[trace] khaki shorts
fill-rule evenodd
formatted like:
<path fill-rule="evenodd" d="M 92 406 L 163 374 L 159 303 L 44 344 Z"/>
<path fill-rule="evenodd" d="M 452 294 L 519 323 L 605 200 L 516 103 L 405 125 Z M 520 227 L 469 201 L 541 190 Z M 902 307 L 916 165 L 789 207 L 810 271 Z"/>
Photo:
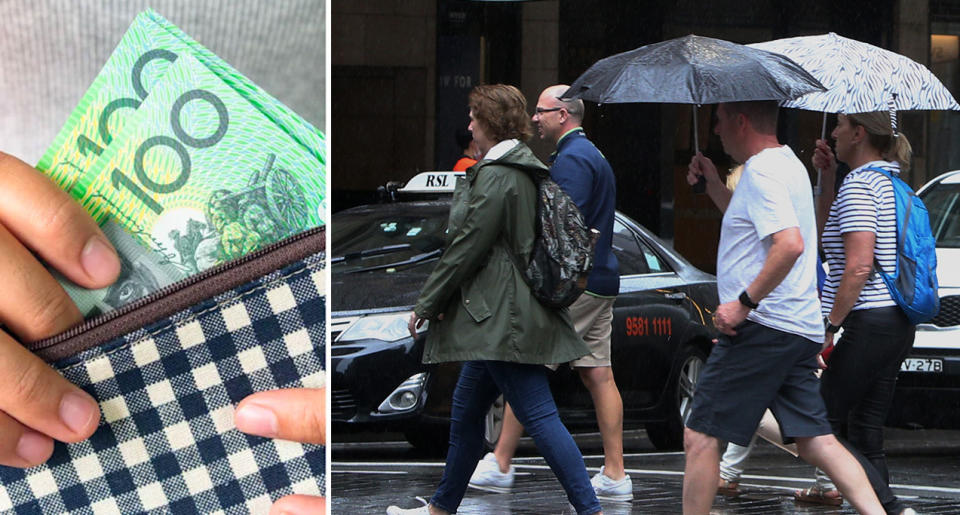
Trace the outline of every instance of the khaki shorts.
<path fill-rule="evenodd" d="M 569 314 L 578 335 L 586 344 L 591 353 L 569 363 L 571 367 L 596 367 L 611 366 L 611 341 L 614 298 L 598 297 L 584 293 L 572 304 L 568 308 Z"/>

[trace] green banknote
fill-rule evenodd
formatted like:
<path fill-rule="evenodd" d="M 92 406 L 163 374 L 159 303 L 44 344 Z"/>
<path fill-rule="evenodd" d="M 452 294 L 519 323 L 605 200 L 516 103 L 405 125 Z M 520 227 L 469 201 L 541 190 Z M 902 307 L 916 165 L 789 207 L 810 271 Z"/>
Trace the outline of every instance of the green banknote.
<path fill-rule="evenodd" d="M 323 134 L 155 12 L 148 10 L 137 17 L 37 167 L 73 196 L 95 217 L 121 256 L 121 274 L 116 284 L 101 290 L 87 290 L 55 275 L 86 317 L 109 311 L 210 267 L 245 255 L 270 243 L 323 223 L 325 208 L 325 143 Z"/>
<path fill-rule="evenodd" d="M 125 127 L 130 118 L 142 104 L 152 89 L 165 75 L 168 68 L 182 55 L 192 55 L 260 111 L 292 139 L 321 161 L 325 162 L 325 144 L 322 133 L 265 92 L 211 52 L 154 11 L 148 10 L 138 15 L 111 56 L 36 167 L 47 174 L 63 189 L 72 193 L 79 178 L 87 172 L 102 152 Z"/>

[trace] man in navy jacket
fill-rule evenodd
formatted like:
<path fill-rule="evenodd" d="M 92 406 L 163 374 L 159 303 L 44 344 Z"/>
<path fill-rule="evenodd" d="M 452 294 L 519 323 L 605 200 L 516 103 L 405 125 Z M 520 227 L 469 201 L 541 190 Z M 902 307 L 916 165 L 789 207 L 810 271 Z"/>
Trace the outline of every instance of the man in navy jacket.
<path fill-rule="evenodd" d="M 601 500 L 630 501 L 633 497 L 631 480 L 624 472 L 622 434 L 623 416 L 622 400 L 613 376 L 610 358 L 613 304 L 619 289 L 618 263 L 612 251 L 612 239 L 616 194 L 615 179 L 611 167 L 600 151 L 587 139 L 581 126 L 584 109 L 582 100 L 567 101 L 560 99 L 569 86 L 557 85 L 546 88 L 538 99 L 533 119 L 540 137 L 554 143 L 557 149 L 551 157 L 551 176 L 577 204 L 588 226 L 600 231 L 594 257 L 594 265 L 588 279 L 586 291 L 568 309 L 578 333 L 591 350 L 591 354 L 570 363 L 578 372 L 593 399 L 605 454 L 605 465 L 591 481 Z M 469 485 L 475 488 L 498 492 L 509 491 L 513 481 L 513 468 L 510 464 L 523 428 L 507 408 L 500 439 L 495 450 L 481 461 Z"/>

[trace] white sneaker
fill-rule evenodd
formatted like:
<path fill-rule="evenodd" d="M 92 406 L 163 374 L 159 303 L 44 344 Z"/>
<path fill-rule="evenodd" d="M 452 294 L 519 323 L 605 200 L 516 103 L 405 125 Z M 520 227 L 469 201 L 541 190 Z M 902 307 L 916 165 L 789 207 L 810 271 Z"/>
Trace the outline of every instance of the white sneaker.
<path fill-rule="evenodd" d="M 469 482 L 468 486 L 480 490 L 498 493 L 510 493 L 514 480 L 515 469 L 511 464 L 507 473 L 501 472 L 499 465 L 493 453 L 487 453 L 484 457 L 478 464 Z"/>
<path fill-rule="evenodd" d="M 591 483 L 596 493 L 598 499 L 612 501 L 633 501 L 632 481 L 628 474 L 620 480 L 613 480 L 604 474 L 604 467 L 602 466 L 599 472 L 591 479 Z"/>
<path fill-rule="evenodd" d="M 418 508 L 404 509 L 394 505 L 389 506 L 386 511 L 386 515 L 429 515 L 429 503 L 423 498 L 419 496 L 415 498 L 424 505 Z"/>

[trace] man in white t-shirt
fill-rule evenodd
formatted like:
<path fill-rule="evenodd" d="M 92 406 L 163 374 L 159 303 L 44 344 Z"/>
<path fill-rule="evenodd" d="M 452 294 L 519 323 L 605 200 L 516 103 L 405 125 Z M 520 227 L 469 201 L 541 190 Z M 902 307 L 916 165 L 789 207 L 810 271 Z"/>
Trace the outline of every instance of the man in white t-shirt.
<path fill-rule="evenodd" d="M 811 186 L 806 170 L 789 147 L 781 145 L 776 138 L 777 102 L 742 102 L 719 104 L 715 132 L 720 137 L 725 152 L 745 167 L 734 194 L 723 185 L 711 160 L 698 153 L 691 161 L 687 179 L 692 184 L 704 175 L 711 198 L 724 212 L 717 263 L 719 303 L 713 322 L 722 334 L 702 372 L 685 434 L 686 465 L 683 490 L 684 513 L 709 513 L 718 484 L 720 440 L 747 446 L 766 408 L 773 410 L 786 440 L 795 440 L 802 458 L 828 472 L 849 502 L 861 513 L 884 513 L 859 464 L 832 435 L 819 389 L 816 358 L 825 335 L 816 288 L 816 252 L 817 238 Z"/>

